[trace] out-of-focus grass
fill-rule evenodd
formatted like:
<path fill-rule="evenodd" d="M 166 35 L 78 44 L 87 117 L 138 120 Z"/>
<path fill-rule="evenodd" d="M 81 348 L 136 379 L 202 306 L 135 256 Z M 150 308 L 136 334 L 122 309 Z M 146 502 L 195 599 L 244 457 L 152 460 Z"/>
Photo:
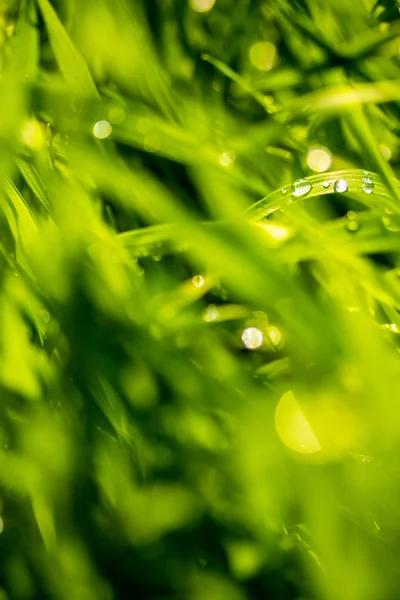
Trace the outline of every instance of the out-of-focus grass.
<path fill-rule="evenodd" d="M 196 599 L 391 600 L 400 594 L 399 568 L 400 335 L 400 111 L 399 10 L 392 0 L 269 0 L 160 0 L 4 0 L 0 5 L 0 510 L 0 599 L 8 600 Z"/>

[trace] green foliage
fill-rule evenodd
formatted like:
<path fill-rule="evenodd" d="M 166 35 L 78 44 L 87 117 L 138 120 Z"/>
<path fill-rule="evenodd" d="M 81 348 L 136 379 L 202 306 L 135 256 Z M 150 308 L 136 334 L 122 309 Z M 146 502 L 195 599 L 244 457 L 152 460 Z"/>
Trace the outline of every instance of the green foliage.
<path fill-rule="evenodd" d="M 400 596 L 399 553 L 400 348 L 400 60 L 400 14 L 395 0 L 188 0 L 8 0 L 0 3 L 0 463 L 0 600 L 259 600 L 391 600 Z"/>

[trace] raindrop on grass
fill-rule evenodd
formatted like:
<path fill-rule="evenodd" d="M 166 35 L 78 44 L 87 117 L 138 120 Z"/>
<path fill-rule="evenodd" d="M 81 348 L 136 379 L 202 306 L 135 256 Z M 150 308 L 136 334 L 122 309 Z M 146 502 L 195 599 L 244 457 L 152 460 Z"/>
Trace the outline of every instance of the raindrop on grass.
<path fill-rule="evenodd" d="M 261 331 L 255 327 L 251 327 L 244 330 L 242 334 L 242 340 L 247 349 L 254 350 L 258 348 L 262 345 L 263 341 L 263 335 Z"/>
<path fill-rule="evenodd" d="M 366 174 L 363 178 L 362 181 L 362 189 L 365 193 L 370 194 L 372 193 L 374 188 L 374 184 L 369 175 Z"/>
<path fill-rule="evenodd" d="M 400 333 L 399 329 L 397 325 L 393 323 L 389 323 L 391 324 L 384 324 L 384 328 L 394 333 Z"/>
<path fill-rule="evenodd" d="M 219 311 L 217 306 L 215 305 L 209 305 L 205 310 L 203 313 L 202 317 L 205 322 L 212 322 L 217 320 L 219 316 Z"/>
<path fill-rule="evenodd" d="M 205 280 L 203 276 L 201 275 L 196 275 L 192 278 L 192 282 L 193 284 L 196 288 L 200 288 L 204 286 L 205 282 Z"/>
<path fill-rule="evenodd" d="M 341 178 L 340 178 L 334 182 L 334 191 L 338 193 L 343 193 L 348 191 L 348 183 L 345 179 Z"/>
<path fill-rule="evenodd" d="M 331 183 L 331 181 L 324 181 L 323 183 L 323 187 L 326 189 L 328 189 L 330 187 Z"/>
<path fill-rule="evenodd" d="M 294 183 L 292 187 L 292 195 L 296 197 L 300 197 L 304 196 L 310 192 L 312 188 L 312 187 L 311 183 L 307 180 L 303 179 L 304 180 L 299 180 Z"/>

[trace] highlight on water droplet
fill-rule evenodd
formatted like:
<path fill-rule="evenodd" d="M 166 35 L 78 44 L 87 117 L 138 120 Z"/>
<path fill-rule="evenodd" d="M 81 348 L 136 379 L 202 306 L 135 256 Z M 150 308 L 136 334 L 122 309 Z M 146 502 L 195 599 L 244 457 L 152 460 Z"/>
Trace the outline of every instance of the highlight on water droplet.
<path fill-rule="evenodd" d="M 362 189 L 365 193 L 370 194 L 372 193 L 374 188 L 374 184 L 371 178 L 368 174 L 365 174 L 362 180 Z"/>
<path fill-rule="evenodd" d="M 397 325 L 393 323 L 389 323 L 391 324 L 384 324 L 384 326 L 383 326 L 385 329 L 397 334 L 399 334 L 400 332 L 400 331 Z"/>
<path fill-rule="evenodd" d="M 300 405 L 291 390 L 282 396 L 277 406 L 275 413 L 275 427 L 278 435 L 283 444 L 292 450 L 302 454 L 309 454 L 321 451 L 321 446 L 314 432 L 306 418 Z"/>
<path fill-rule="evenodd" d="M 93 133 L 96 138 L 101 139 L 105 139 L 109 137 L 111 135 L 112 131 L 112 127 L 111 123 L 107 120 L 101 120 L 97 122 L 96 122 L 93 128 Z"/>
<path fill-rule="evenodd" d="M 216 0 L 189 0 L 189 3 L 192 9 L 197 12 L 206 12 L 211 10 L 214 6 L 216 2 Z"/>
<path fill-rule="evenodd" d="M 277 50 L 276 45 L 272 43 L 267 41 L 260 41 L 255 43 L 250 47 L 249 54 L 250 61 L 253 66 L 257 69 L 261 71 L 269 71 L 275 66 L 277 57 Z"/>
<path fill-rule="evenodd" d="M 28 119 L 25 123 L 22 129 L 21 134 L 21 138 L 23 143 L 29 148 L 33 150 L 37 150 L 44 147 L 46 143 L 46 130 L 44 124 L 40 123 L 34 119 Z"/>
<path fill-rule="evenodd" d="M 307 157 L 307 164 L 310 169 L 318 173 L 322 173 L 326 171 L 331 167 L 332 163 L 332 154 L 327 148 L 323 147 L 314 147 L 309 150 Z"/>
<path fill-rule="evenodd" d="M 348 183 L 345 179 L 341 178 L 340 178 L 334 182 L 334 191 L 338 193 L 343 193 L 348 191 Z"/>
<path fill-rule="evenodd" d="M 192 282 L 193 284 L 196 288 L 200 288 L 204 286 L 205 284 L 205 278 L 201 275 L 196 275 L 192 278 Z"/>
<path fill-rule="evenodd" d="M 263 335 L 259 328 L 251 327 L 244 330 L 242 334 L 242 340 L 247 349 L 253 350 L 258 349 L 262 345 L 263 341 Z"/>
<path fill-rule="evenodd" d="M 303 196 L 307 194 L 311 191 L 312 187 L 311 183 L 308 180 L 304 179 L 303 180 L 299 180 L 294 183 L 292 187 L 292 195 L 295 197 L 299 197 Z"/>

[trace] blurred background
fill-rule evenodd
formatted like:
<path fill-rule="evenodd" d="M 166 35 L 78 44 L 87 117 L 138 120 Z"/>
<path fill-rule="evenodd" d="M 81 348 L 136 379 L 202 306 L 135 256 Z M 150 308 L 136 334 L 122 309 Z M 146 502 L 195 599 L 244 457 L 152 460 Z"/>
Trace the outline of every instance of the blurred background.
<path fill-rule="evenodd" d="M 400 137 L 400 13 L 396 0 L 4 0 L 0 1 L 0 600 L 391 600 L 400 598 L 400 360 Z"/>

